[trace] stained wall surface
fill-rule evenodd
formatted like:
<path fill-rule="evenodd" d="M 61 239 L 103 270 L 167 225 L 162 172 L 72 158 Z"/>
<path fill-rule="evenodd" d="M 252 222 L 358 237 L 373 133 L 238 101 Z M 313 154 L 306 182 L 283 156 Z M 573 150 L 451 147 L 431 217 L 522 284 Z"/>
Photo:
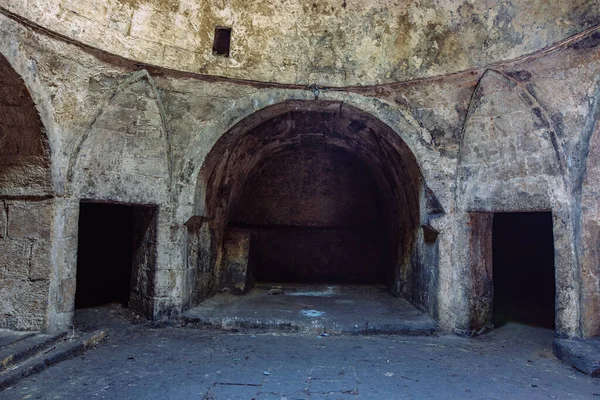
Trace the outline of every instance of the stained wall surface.
<path fill-rule="evenodd" d="M 353 0 L 273 1 L 118 0 L 85 1 L 69 0 L 3 0 L 4 8 L 44 27 L 93 47 L 143 63 L 178 70 L 252 80 L 332 86 L 377 84 L 455 72 L 513 58 L 539 50 L 600 22 L 600 12 L 594 0 L 561 1 L 550 4 L 546 0 L 480 1 Z M 212 45 L 216 25 L 232 28 L 231 57 L 212 57 Z"/>
<path fill-rule="evenodd" d="M 397 205 L 387 215 L 400 217 L 389 235 L 396 263 L 393 269 L 393 291 L 437 318 L 441 328 L 462 333 L 478 332 L 489 319 L 489 268 L 485 240 L 491 213 L 517 211 L 551 211 L 553 222 L 556 288 L 556 332 L 562 336 L 598 336 L 598 276 L 596 198 L 598 183 L 596 169 L 600 82 L 600 39 L 595 2 L 563 2 L 547 8 L 536 2 L 478 3 L 329 3 L 196 3 L 127 1 L 91 2 L 3 0 L 0 4 L 0 52 L 5 58 L 2 91 L 29 94 L 17 101 L 3 93 L 0 108 L 3 115 L 0 156 L 0 270 L 4 290 L 0 298 L 0 326 L 7 328 L 61 330 L 71 323 L 75 286 L 79 201 L 109 202 L 152 207 L 151 226 L 139 257 L 142 273 L 132 278 L 142 311 L 150 318 L 172 317 L 222 289 L 233 268 L 246 274 L 252 243 L 247 233 L 228 230 L 233 222 L 255 222 L 232 212 L 254 167 L 298 139 L 293 112 L 322 116 L 309 133 L 327 145 L 350 151 L 371 171 L 383 203 Z M 212 36 L 216 25 L 233 26 L 231 58 L 212 56 Z M 22 131 L 39 133 L 23 147 L 7 128 L 7 121 Z M 26 103 L 28 109 L 13 119 L 7 111 Z M 283 159 L 282 173 L 295 162 L 293 158 Z M 364 200 L 375 194 L 368 183 Z M 257 205 L 249 208 L 268 219 Z M 332 181 L 318 185 L 332 189 Z"/>

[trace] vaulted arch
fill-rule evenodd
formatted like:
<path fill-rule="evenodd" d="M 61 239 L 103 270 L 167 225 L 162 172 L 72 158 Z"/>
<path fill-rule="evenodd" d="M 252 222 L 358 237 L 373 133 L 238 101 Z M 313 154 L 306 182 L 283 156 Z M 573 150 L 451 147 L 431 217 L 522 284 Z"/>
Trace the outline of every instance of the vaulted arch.
<path fill-rule="evenodd" d="M 396 132 L 376 118 L 352 106 L 334 101 L 290 101 L 261 110 L 241 121 L 224 134 L 207 155 L 199 176 L 196 192 L 196 206 L 204 215 L 191 218 L 188 224 L 192 239 L 189 247 L 188 262 L 198 267 L 191 304 L 218 289 L 246 291 L 254 279 L 286 280 L 313 282 L 367 282 L 386 283 L 393 293 L 402 294 L 421 307 L 428 308 L 436 286 L 437 273 L 434 265 L 424 265 L 417 249 L 424 244 L 420 224 L 422 198 L 428 197 L 427 205 L 438 204 L 428 211 L 438 213 L 443 211 L 426 187 L 415 157 Z M 240 272 L 231 262 L 233 247 L 249 253 L 248 269 Z M 426 240 L 436 241 L 433 233 Z"/>

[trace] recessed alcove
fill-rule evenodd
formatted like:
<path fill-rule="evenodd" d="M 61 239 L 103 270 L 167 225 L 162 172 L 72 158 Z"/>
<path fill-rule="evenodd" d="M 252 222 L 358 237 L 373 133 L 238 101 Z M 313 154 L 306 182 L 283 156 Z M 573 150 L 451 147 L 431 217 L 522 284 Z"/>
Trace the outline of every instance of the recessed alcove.
<path fill-rule="evenodd" d="M 258 283 L 295 285 L 314 284 L 379 286 L 396 296 L 404 297 L 422 310 L 434 310 L 437 280 L 437 235 L 423 235 L 419 224 L 421 195 L 435 196 L 424 189 L 422 177 L 413 154 L 397 133 L 377 119 L 351 106 L 326 101 L 298 102 L 290 101 L 260 111 L 240 122 L 218 141 L 207 156 L 199 178 L 197 199 L 204 204 L 205 217 L 192 217 L 188 222 L 188 264 L 197 266 L 188 303 L 192 306 L 218 292 L 247 293 Z"/>

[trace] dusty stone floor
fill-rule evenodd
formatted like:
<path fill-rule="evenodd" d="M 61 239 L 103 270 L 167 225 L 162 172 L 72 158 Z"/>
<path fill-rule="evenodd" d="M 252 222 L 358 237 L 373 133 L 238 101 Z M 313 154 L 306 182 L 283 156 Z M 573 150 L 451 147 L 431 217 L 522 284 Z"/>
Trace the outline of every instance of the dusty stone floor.
<path fill-rule="evenodd" d="M 222 294 L 214 296 L 184 314 L 184 320 L 189 323 L 219 328 L 234 329 L 252 327 L 311 333 L 350 333 L 371 334 L 376 333 L 422 335 L 432 334 L 437 328 L 437 323 L 426 314 L 418 310 L 404 299 L 391 296 L 383 286 L 345 285 L 285 285 L 261 284 L 244 296 Z"/>
<path fill-rule="evenodd" d="M 14 342 L 34 335 L 34 332 L 29 332 L 25 331 L 23 332 L 0 329 L 0 348 L 1 348 Z"/>
<path fill-rule="evenodd" d="M 562 363 L 551 354 L 552 331 L 520 325 L 510 324 L 472 340 L 451 335 L 429 336 L 336 336 L 322 337 L 315 334 L 266 333 L 257 331 L 221 332 L 212 330 L 176 327 L 158 328 L 138 320 L 123 310 L 113 309 L 87 310 L 78 318 L 84 329 L 100 323 L 110 326 L 111 334 L 94 349 L 79 357 L 65 361 L 24 380 L 0 393 L 0 399 L 389 399 L 590 399 L 600 396 L 600 380 L 589 377 Z"/>

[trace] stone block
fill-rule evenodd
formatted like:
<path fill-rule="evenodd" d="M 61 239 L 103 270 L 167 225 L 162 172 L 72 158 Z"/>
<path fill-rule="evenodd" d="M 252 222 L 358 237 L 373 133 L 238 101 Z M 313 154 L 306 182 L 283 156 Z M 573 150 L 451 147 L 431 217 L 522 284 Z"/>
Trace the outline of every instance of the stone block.
<path fill-rule="evenodd" d="M 177 297 L 181 295 L 181 276 L 180 271 L 169 269 L 167 270 L 157 270 L 155 274 L 155 295 L 162 297 Z"/>
<path fill-rule="evenodd" d="M 166 45 L 164 53 L 164 60 L 168 63 L 179 63 L 183 68 L 192 69 L 192 68 L 196 62 L 196 54 L 186 49 L 183 49 L 179 47 Z"/>
<path fill-rule="evenodd" d="M 161 43 L 143 39 L 138 39 L 139 45 L 140 46 L 128 48 L 131 58 L 140 59 L 148 58 L 148 61 L 153 61 L 158 63 L 162 62 L 162 56 L 164 52 L 164 47 Z M 132 25 L 132 31 L 133 29 L 133 23 Z"/>
<path fill-rule="evenodd" d="M 153 313 L 152 318 L 155 319 L 173 318 L 177 317 L 180 313 L 181 309 L 181 299 L 168 297 L 169 298 L 156 298 L 152 299 L 153 303 Z"/>
<path fill-rule="evenodd" d="M 44 323 L 48 305 L 48 283 L 45 281 L 32 282 L 20 279 L 8 279 L 1 282 L 2 291 L 0 291 L 0 305 L 2 312 L 0 319 L 5 319 L 5 322 L 0 322 L 0 326 L 10 324 L 7 328 L 19 330 L 40 330 L 44 328 Z"/>
<path fill-rule="evenodd" d="M 72 310 L 67 312 L 53 313 L 49 313 L 46 325 L 48 332 L 54 332 L 56 333 L 63 332 L 73 326 L 73 314 Z"/>
<path fill-rule="evenodd" d="M 70 279 L 65 279 L 60 282 L 58 286 L 57 296 L 56 303 L 56 311 L 59 313 L 64 313 L 73 311 L 74 307 L 74 303 L 76 288 L 76 278 Z"/>
<path fill-rule="evenodd" d="M 222 274 L 221 287 L 230 289 L 234 293 L 240 294 L 245 293 L 248 289 L 248 270 L 251 236 L 249 231 L 241 229 L 228 229 L 225 234 L 224 245 L 224 254 L 222 266 Z"/>
<path fill-rule="evenodd" d="M 75 277 L 77 260 L 78 243 L 78 239 L 76 238 L 60 239 L 56 239 L 56 244 L 55 246 L 56 250 L 54 255 L 56 258 L 54 260 L 57 266 L 57 275 L 58 279 L 70 279 Z"/>
<path fill-rule="evenodd" d="M 6 238 L 7 236 L 8 224 L 6 208 L 6 204 L 4 201 L 0 201 L 0 239 Z"/>
<path fill-rule="evenodd" d="M 32 243 L 29 267 L 29 279 L 33 281 L 42 280 L 49 280 L 50 278 L 52 262 L 52 255 L 51 242 L 44 240 L 39 240 Z"/>
<path fill-rule="evenodd" d="M 100 23 L 104 23 L 106 19 L 107 7 L 104 2 L 87 2 L 75 0 L 63 0 L 62 4 L 64 8 L 69 10 L 76 14 L 77 14 L 88 19 L 96 21 Z"/>
<path fill-rule="evenodd" d="M 108 12 L 108 28 L 119 33 L 123 35 L 127 35 L 129 33 L 131 25 L 131 19 L 133 15 L 133 8 L 129 5 L 125 3 L 118 2 L 109 3 L 107 14 Z"/>
<path fill-rule="evenodd" d="M 186 263 L 187 254 L 185 253 L 187 236 L 187 229 L 182 226 L 171 226 L 170 231 L 169 240 L 160 242 L 158 247 L 160 252 L 167 252 L 169 256 L 169 269 L 184 271 L 187 267 Z"/>
<path fill-rule="evenodd" d="M 27 8 L 27 0 L 7 0 L 7 3 L 5 3 L 6 8 L 12 12 L 17 13 L 18 13 Z"/>
<path fill-rule="evenodd" d="M 17 201 L 8 201 L 8 234 L 10 238 L 16 238 L 49 239 L 52 235 L 54 215 L 54 207 L 51 202 Z"/>
<path fill-rule="evenodd" d="M 579 340 L 575 339 L 554 339 L 552 348 L 555 356 L 566 363 L 587 374 L 593 376 L 600 376 L 600 339 Z"/>
<path fill-rule="evenodd" d="M 31 251 L 31 242 L 27 240 L 16 240 L 0 239 L 0 278 L 5 279 L 27 279 L 29 272 L 29 266 Z"/>
<path fill-rule="evenodd" d="M 76 241 L 78 237 L 78 232 L 79 214 L 80 204 L 78 200 L 72 200 L 56 199 L 56 217 L 58 225 L 62 227 L 60 234 L 56 231 L 56 235 L 64 239 L 73 239 Z"/>

